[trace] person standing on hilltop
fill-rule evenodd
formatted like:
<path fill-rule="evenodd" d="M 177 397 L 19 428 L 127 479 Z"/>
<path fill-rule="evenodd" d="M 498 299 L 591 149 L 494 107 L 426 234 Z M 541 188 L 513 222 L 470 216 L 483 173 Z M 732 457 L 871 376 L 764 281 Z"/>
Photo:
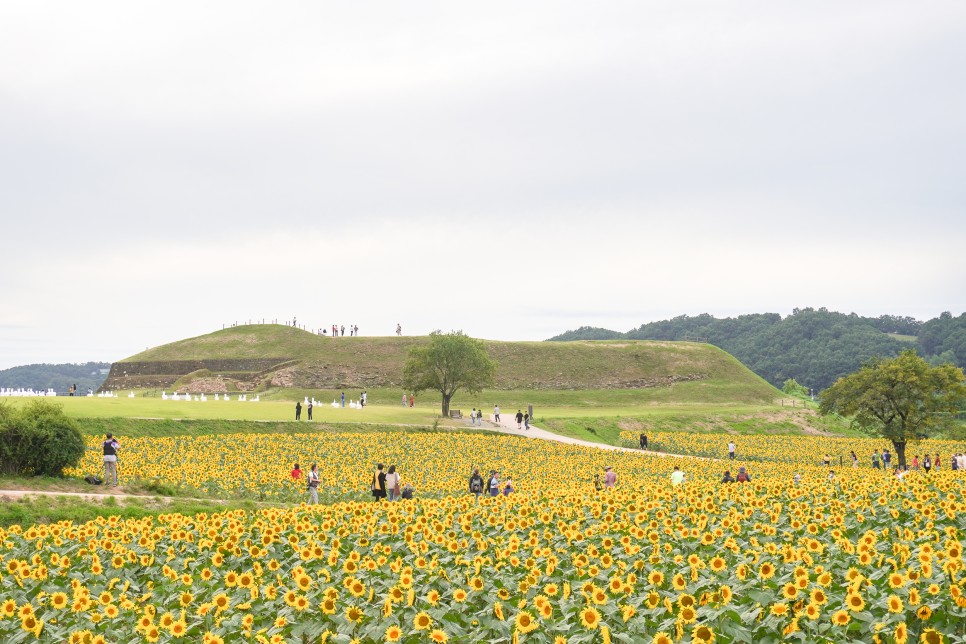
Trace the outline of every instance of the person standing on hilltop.
<path fill-rule="evenodd" d="M 344 337 L 345 333 L 345 326 L 343 325 L 341 325 L 340 330 L 340 336 Z"/>
<path fill-rule="evenodd" d="M 298 422 L 301 418 L 301 414 L 302 406 L 300 401 L 297 401 L 295 409 L 295 418 Z"/>
<path fill-rule="evenodd" d="M 397 323 L 396 330 L 396 334 L 397 336 L 401 336 L 402 334 L 401 324 Z"/>

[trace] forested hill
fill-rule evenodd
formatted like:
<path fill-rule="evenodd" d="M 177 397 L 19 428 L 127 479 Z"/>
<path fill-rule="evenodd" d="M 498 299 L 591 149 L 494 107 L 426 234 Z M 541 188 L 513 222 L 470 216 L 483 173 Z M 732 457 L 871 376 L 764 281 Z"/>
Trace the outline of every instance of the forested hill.
<path fill-rule="evenodd" d="M 707 342 L 728 351 L 756 373 L 779 388 L 790 377 L 816 392 L 830 385 L 839 377 L 855 370 L 871 357 L 892 357 L 911 345 L 922 355 L 934 363 L 952 363 L 966 368 L 966 312 L 957 317 L 947 312 L 925 323 L 909 317 L 885 315 L 876 318 L 805 308 L 783 318 L 778 313 L 752 314 L 729 318 L 716 318 L 710 315 L 686 316 L 646 324 L 625 333 L 585 326 L 549 339 L 555 341 L 613 339 L 694 340 Z"/>
<path fill-rule="evenodd" d="M 53 388 L 59 393 L 66 393 L 72 384 L 76 384 L 79 392 L 86 392 L 88 388 L 96 391 L 106 379 L 111 364 L 103 362 L 89 362 L 78 364 L 33 364 L 14 367 L 0 371 L 0 388 L 30 388 L 37 391 Z"/>

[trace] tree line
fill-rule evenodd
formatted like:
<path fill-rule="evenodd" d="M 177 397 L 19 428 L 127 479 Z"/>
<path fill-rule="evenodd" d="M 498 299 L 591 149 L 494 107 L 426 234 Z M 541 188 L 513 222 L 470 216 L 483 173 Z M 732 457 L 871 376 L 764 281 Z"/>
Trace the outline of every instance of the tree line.
<path fill-rule="evenodd" d="M 89 388 L 96 391 L 108 376 L 99 372 L 103 369 L 109 369 L 112 364 L 105 362 L 89 362 L 76 364 L 31 364 L 0 370 L 0 388 L 29 388 L 39 392 L 51 388 L 60 393 L 67 392 L 70 386 L 76 384 L 79 392 L 85 392 Z"/>
<path fill-rule="evenodd" d="M 630 339 L 675 341 L 699 339 L 719 347 L 733 355 L 753 371 L 780 389 L 786 380 L 793 379 L 816 393 L 830 386 L 839 378 L 855 371 L 872 359 L 897 357 L 903 350 L 913 348 L 932 365 L 949 364 L 966 368 L 966 312 L 955 318 L 949 311 L 924 323 L 908 316 L 887 315 L 868 317 L 829 311 L 825 307 L 794 309 L 792 314 L 785 317 L 775 313 L 750 314 L 730 318 L 716 318 L 708 314 L 693 316 L 682 315 L 672 319 L 648 323 L 624 333 L 595 327 L 582 327 L 549 339 L 553 341 Z"/>

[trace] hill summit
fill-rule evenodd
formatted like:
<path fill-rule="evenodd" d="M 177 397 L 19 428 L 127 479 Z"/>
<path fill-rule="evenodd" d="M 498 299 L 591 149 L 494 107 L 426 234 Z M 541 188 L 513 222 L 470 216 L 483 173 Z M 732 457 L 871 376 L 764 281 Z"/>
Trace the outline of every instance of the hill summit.
<path fill-rule="evenodd" d="M 410 348 L 429 341 L 426 337 L 326 337 L 284 325 L 248 325 L 226 329 L 156 347 L 113 364 L 104 389 L 175 389 L 192 393 L 228 391 L 265 391 L 277 388 L 315 389 L 400 388 L 404 364 Z M 485 341 L 488 352 L 498 365 L 494 390 L 563 390 L 636 389 L 672 386 L 687 383 L 711 389 L 742 389 L 741 401 L 764 401 L 773 399 L 776 391 L 721 349 L 706 344 L 625 340 L 621 341 L 535 342 Z"/>

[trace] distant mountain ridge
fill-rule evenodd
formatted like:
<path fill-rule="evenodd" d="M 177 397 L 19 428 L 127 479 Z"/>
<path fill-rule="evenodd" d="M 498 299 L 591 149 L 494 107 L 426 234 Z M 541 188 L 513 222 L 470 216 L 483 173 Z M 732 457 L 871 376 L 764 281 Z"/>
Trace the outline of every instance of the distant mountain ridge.
<path fill-rule="evenodd" d="M 828 311 L 825 307 L 797 309 L 784 318 L 774 313 L 744 315 L 733 318 L 716 318 L 708 314 L 679 316 L 672 319 L 648 323 L 624 333 L 601 328 L 584 326 L 548 339 L 554 341 L 636 339 L 675 341 L 688 340 L 707 342 L 728 351 L 761 377 L 779 388 L 789 377 L 817 391 L 829 386 L 838 378 L 855 370 L 871 357 L 891 357 L 913 344 L 919 353 L 934 363 L 950 363 L 966 368 L 966 312 L 955 318 L 949 311 L 924 323 L 908 316 L 884 315 L 874 318 Z"/>
<path fill-rule="evenodd" d="M 39 391 L 52 388 L 59 393 L 66 393 L 71 385 L 76 384 L 79 392 L 86 392 L 88 388 L 96 391 L 106 379 L 111 363 L 105 362 L 87 362 L 85 363 L 69 363 L 53 364 L 43 363 L 18 366 L 0 371 L 0 388 L 21 388 Z"/>

